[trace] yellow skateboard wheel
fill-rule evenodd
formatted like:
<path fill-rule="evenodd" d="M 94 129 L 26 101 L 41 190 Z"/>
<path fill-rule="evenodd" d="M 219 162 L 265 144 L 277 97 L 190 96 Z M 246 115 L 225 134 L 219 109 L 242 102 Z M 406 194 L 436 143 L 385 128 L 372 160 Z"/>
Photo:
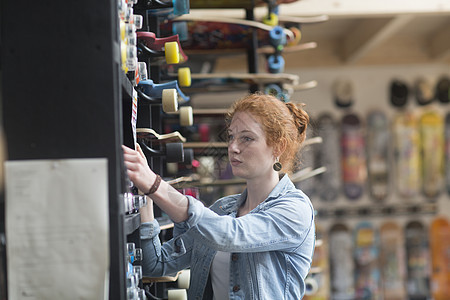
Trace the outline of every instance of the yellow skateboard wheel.
<path fill-rule="evenodd" d="M 166 62 L 169 64 L 178 64 L 180 61 L 179 49 L 178 44 L 177 42 L 169 42 L 165 43 L 165 54 Z"/>
<path fill-rule="evenodd" d="M 178 81 L 179 85 L 183 87 L 187 87 L 191 86 L 191 75 L 190 68 L 188 67 L 178 68 Z"/>
<path fill-rule="evenodd" d="M 185 289 L 170 289 L 166 292 L 168 292 L 168 300 L 187 300 L 187 293 Z"/>
<path fill-rule="evenodd" d="M 183 289 L 189 289 L 190 275 L 190 270 L 188 269 L 184 269 L 186 270 L 182 270 L 178 277 L 177 284 L 178 284 L 178 288 Z"/>
<path fill-rule="evenodd" d="M 295 27 L 290 27 L 292 28 L 288 28 L 294 33 L 294 40 L 290 41 L 289 41 L 288 45 L 291 46 L 299 44 L 301 40 L 302 36 L 301 30 L 299 28 Z"/>
<path fill-rule="evenodd" d="M 180 125 L 183 126 L 192 126 L 193 124 L 193 114 L 192 107 L 188 106 L 181 106 L 179 110 Z"/>
<path fill-rule="evenodd" d="M 178 109 L 178 97 L 176 89 L 164 89 L 162 92 L 162 107 L 163 111 L 167 113 L 172 112 L 176 112 Z"/>
<path fill-rule="evenodd" d="M 279 24 L 279 20 L 278 15 L 274 13 L 270 13 L 270 15 L 263 18 L 263 23 L 270 26 L 277 26 Z"/>
<path fill-rule="evenodd" d="M 128 72 L 127 63 L 126 65 L 127 57 L 127 45 L 122 41 L 120 46 L 121 60 L 121 67 L 122 69 L 125 73 Z"/>

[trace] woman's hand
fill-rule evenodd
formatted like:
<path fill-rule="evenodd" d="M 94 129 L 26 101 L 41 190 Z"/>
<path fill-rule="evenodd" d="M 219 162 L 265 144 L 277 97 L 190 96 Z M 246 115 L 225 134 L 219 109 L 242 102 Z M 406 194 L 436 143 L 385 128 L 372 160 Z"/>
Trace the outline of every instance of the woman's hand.
<path fill-rule="evenodd" d="M 138 143 L 137 145 L 136 143 L 137 151 L 134 150 L 125 146 L 122 146 L 124 154 L 124 160 L 128 175 L 130 179 L 138 189 L 142 192 L 147 193 L 150 189 L 157 175 L 152 171 L 148 165 L 147 160 Z"/>

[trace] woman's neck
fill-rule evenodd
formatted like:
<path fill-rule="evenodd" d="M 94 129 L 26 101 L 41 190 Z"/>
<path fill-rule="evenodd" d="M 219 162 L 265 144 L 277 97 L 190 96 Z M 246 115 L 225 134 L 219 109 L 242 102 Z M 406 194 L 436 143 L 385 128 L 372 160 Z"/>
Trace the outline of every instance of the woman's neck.
<path fill-rule="evenodd" d="M 264 201 L 279 182 L 279 174 L 275 172 L 270 172 L 267 177 L 260 177 L 253 179 L 247 180 L 247 196 L 246 200 L 239 210 L 239 216 L 242 216 L 248 213 L 255 208 L 262 202 Z"/>

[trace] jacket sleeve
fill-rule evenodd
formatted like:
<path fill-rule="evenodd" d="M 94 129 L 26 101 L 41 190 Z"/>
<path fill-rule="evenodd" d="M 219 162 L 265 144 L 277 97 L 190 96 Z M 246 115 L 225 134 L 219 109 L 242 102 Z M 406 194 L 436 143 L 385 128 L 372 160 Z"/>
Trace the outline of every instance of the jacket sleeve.
<path fill-rule="evenodd" d="M 188 267 L 190 262 L 190 258 L 192 250 L 192 240 L 186 235 L 176 237 L 166 242 L 162 246 L 158 235 L 161 230 L 158 222 L 155 220 L 152 222 L 146 223 L 142 223 L 140 229 L 141 241 L 141 245 L 143 253 L 143 262 L 142 260 L 143 275 L 149 277 L 153 277 L 168 276 L 176 274 L 179 271 Z"/>
<path fill-rule="evenodd" d="M 255 252 L 281 250 L 288 251 L 294 251 L 307 239 L 314 239 L 314 211 L 308 198 L 299 193 L 291 193 L 264 203 L 265 207 L 256 212 L 252 212 L 244 216 L 237 218 L 230 216 L 219 216 L 194 198 L 189 197 L 189 216 L 184 225 L 188 228 L 195 228 L 192 233 L 195 239 L 218 251 L 233 252 Z"/>

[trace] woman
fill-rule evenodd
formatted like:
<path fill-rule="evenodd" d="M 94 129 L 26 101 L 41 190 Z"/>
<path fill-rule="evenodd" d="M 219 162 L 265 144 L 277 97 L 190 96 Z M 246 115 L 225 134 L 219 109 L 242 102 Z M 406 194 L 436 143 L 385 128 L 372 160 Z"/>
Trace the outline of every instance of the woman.
<path fill-rule="evenodd" d="M 309 270 L 314 249 L 315 233 L 313 208 L 307 196 L 295 187 L 287 175 L 280 175 L 279 171 L 290 171 L 299 148 L 304 140 L 309 119 L 307 113 L 292 103 L 284 103 L 271 96 L 260 94 L 251 94 L 235 103 L 227 118 L 229 140 L 228 153 L 233 175 L 246 179 L 246 190 L 241 194 L 229 196 L 219 199 L 209 209 L 193 197 L 180 194 L 151 171 L 140 149 L 136 151 L 124 147 L 124 155 L 129 177 L 141 191 L 147 191 L 148 196 L 175 222 L 173 239 L 161 245 L 158 235 L 160 231 L 158 222 L 154 220 L 152 202 L 141 210 L 141 237 L 144 254 L 143 269 L 146 276 L 161 276 L 175 273 L 180 270 L 191 267 L 191 282 L 188 294 L 188 299 L 301 299 L 305 291 L 305 278 Z"/>

